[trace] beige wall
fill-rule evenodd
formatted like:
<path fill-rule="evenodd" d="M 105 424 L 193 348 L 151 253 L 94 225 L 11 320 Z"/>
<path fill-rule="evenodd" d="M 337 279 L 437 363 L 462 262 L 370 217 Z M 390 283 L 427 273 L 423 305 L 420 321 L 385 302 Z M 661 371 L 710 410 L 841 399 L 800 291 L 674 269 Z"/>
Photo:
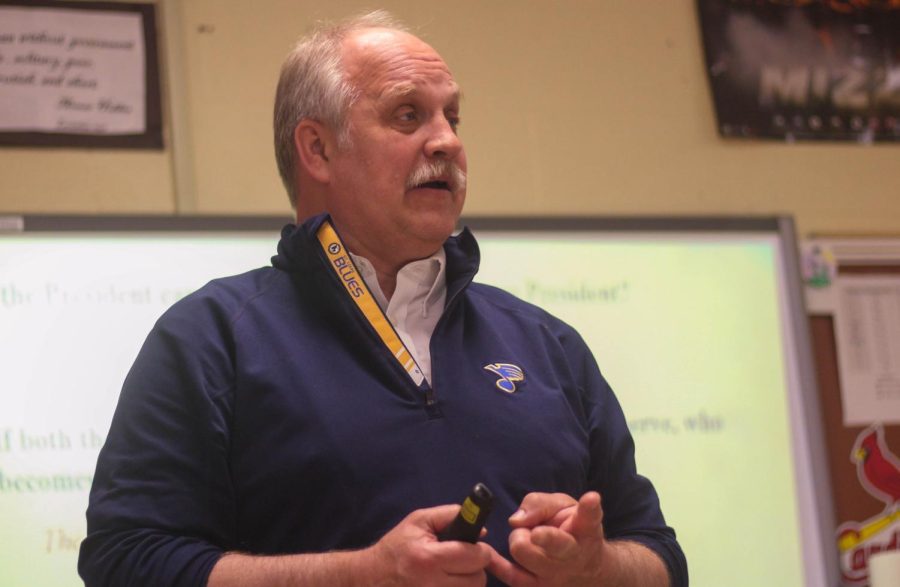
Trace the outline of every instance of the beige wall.
<path fill-rule="evenodd" d="M 461 0 L 450 2 L 391 0 L 381 3 L 413 27 L 443 54 L 463 86 L 465 95 L 461 133 L 469 151 L 470 175 L 468 214 L 582 215 L 601 214 L 795 214 L 801 232 L 849 232 L 900 233 L 900 147 L 725 141 L 718 137 L 703 63 L 694 0 L 515 1 Z M 341 17 L 373 5 L 362 1 L 240 0 L 161 0 L 172 95 L 166 111 L 179 117 L 179 143 L 163 152 L 133 152 L 1 149 L 0 212 L 125 212 L 284 213 L 288 210 L 272 157 L 270 117 L 278 65 L 295 37 L 317 19 Z"/>

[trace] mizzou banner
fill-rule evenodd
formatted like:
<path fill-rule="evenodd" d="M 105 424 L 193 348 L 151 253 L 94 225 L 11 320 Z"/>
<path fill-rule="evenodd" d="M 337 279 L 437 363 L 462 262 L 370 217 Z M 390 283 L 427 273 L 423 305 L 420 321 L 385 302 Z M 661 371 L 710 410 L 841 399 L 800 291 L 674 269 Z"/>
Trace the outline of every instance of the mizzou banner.
<path fill-rule="evenodd" d="M 900 0 L 697 0 L 706 60 L 721 135 L 730 138 L 771 138 L 788 140 L 839 140 L 864 142 L 900 140 Z"/>

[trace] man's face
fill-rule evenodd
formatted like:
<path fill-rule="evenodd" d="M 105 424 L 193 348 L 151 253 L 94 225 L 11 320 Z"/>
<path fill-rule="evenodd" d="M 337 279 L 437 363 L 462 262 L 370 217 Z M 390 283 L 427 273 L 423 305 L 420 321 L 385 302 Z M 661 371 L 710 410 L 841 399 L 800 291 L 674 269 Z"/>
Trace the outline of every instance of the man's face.
<path fill-rule="evenodd" d="M 445 63 L 431 47 L 412 35 L 381 29 L 370 29 L 355 34 L 346 41 L 343 62 L 349 79 L 359 90 L 360 96 L 348 113 L 350 144 L 338 149 L 329 159 L 333 178 L 327 207 L 348 244 L 359 253 L 393 264 L 427 256 L 437 250 L 454 229 L 465 199 L 466 154 L 456 132 L 459 115 L 459 89 Z M 429 163 L 438 169 L 410 180 Z"/>

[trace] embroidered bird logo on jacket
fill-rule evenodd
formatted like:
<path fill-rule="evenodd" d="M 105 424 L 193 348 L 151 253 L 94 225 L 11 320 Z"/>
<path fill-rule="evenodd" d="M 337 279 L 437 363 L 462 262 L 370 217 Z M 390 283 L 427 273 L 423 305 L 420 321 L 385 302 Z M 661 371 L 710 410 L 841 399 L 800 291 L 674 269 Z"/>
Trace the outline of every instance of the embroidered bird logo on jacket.
<path fill-rule="evenodd" d="M 484 369 L 494 373 L 500 377 L 496 382 L 496 387 L 507 393 L 514 393 L 516 390 L 516 382 L 524 381 L 525 378 L 523 370 L 517 365 L 506 363 L 485 364 Z"/>

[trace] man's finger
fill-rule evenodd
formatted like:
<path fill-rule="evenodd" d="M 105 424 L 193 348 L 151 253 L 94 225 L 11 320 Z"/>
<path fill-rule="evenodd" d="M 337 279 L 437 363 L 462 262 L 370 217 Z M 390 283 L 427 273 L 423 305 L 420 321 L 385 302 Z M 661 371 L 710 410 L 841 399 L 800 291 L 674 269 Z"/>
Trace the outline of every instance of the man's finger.
<path fill-rule="evenodd" d="M 470 544 L 458 541 L 448 541 L 430 543 L 427 548 L 435 560 L 437 565 L 444 573 L 456 575 L 474 574 L 484 570 L 491 560 L 493 549 L 485 543 Z"/>
<path fill-rule="evenodd" d="M 541 526 L 532 530 L 531 539 L 532 543 L 542 548 L 548 558 L 560 561 L 566 561 L 576 556 L 579 551 L 579 545 L 574 536 L 565 531 L 547 526 Z"/>
<path fill-rule="evenodd" d="M 601 503 L 601 498 L 599 493 L 591 491 L 583 495 L 578 502 L 576 510 L 567 529 L 578 540 L 589 538 L 602 538 L 603 534 L 602 523 L 603 515 Z"/>
<path fill-rule="evenodd" d="M 509 523 L 513 528 L 532 527 L 542 524 L 554 519 L 563 509 L 576 505 L 576 500 L 570 496 L 562 493 L 536 493 L 526 495 L 517 511 L 509 519 Z"/>
<path fill-rule="evenodd" d="M 577 503 L 573 504 L 573 505 L 563 508 L 550 519 L 544 522 L 544 525 L 552 526 L 558 528 L 559 528 L 574 516 L 577 507 Z"/>
<path fill-rule="evenodd" d="M 540 578 L 548 578 L 554 576 L 559 569 L 560 561 L 549 557 L 544 548 L 532 542 L 532 529 L 521 528 L 511 531 L 509 542 L 512 559 L 520 566 L 529 572 Z"/>
<path fill-rule="evenodd" d="M 538 581 L 536 576 L 519 566 L 494 552 L 487 568 L 487 571 L 503 583 L 512 587 L 536 587 Z"/>

